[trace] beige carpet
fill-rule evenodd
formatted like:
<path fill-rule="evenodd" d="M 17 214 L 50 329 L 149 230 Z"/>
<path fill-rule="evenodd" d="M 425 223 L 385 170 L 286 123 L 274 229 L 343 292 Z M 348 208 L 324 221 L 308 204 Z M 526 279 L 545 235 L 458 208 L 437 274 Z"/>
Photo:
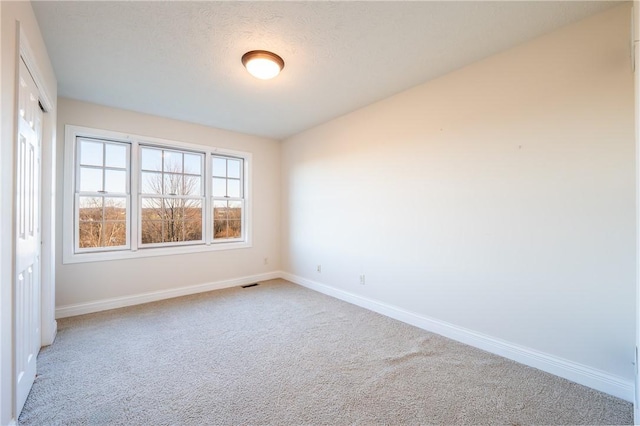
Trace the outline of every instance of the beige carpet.
<path fill-rule="evenodd" d="M 308 424 L 510 424 L 632 424 L 632 404 L 551 375 L 487 353 L 280 280 L 273 280 L 252 288 L 223 290 L 106 312 L 59 320 L 59 334 L 54 344 L 39 353 L 38 376 L 19 421 L 23 425 L 166 425 L 255 424 L 291 425 Z"/>

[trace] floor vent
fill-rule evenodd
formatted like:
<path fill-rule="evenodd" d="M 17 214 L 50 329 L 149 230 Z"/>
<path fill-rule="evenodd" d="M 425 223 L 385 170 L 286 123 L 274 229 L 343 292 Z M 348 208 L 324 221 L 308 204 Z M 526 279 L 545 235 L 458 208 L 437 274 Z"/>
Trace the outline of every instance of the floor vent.
<path fill-rule="evenodd" d="M 260 285 L 257 283 L 252 283 L 254 284 L 250 284 L 241 286 L 243 288 L 247 288 L 254 287 Z"/>

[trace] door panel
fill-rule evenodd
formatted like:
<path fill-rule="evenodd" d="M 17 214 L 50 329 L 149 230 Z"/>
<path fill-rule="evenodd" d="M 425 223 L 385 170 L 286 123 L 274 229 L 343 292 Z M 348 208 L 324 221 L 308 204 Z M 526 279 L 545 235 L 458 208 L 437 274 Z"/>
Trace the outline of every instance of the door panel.
<path fill-rule="evenodd" d="M 16 243 L 15 296 L 15 351 L 16 419 L 21 411 L 35 378 L 36 370 L 36 360 L 40 347 L 40 205 L 41 193 L 40 184 L 41 156 L 42 112 L 40 108 L 38 90 L 27 68 L 21 59 L 19 79 L 18 132 L 16 151 L 15 208 Z"/>

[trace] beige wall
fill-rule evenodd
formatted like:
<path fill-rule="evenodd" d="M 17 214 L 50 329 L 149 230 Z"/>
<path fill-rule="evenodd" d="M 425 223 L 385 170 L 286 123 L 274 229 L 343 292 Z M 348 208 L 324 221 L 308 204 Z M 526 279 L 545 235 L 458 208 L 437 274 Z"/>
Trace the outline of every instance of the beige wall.
<path fill-rule="evenodd" d="M 339 118 L 285 140 L 282 148 L 283 270 L 295 276 L 533 350 L 619 379 L 632 389 L 635 319 L 635 190 L 633 77 L 629 63 L 630 5 L 623 5 Z M 359 284 L 359 274 L 366 274 L 366 285 Z"/>
<path fill-rule="evenodd" d="M 204 145 L 250 152 L 253 156 L 252 176 L 253 244 L 251 248 L 156 257 L 74 264 L 58 264 L 56 306 L 59 307 L 134 295 L 232 279 L 279 270 L 280 264 L 280 220 L 280 147 L 277 141 L 215 129 L 199 125 L 61 98 L 58 104 L 58 164 L 63 165 L 64 139 L 64 127 L 68 124 Z M 58 191 L 60 195 L 68 188 L 63 188 L 63 167 L 58 168 Z M 58 217 L 62 217 L 62 197 L 59 196 L 57 208 Z M 62 222 L 58 221 L 57 235 L 73 231 L 62 229 Z M 58 262 L 62 261 L 61 250 L 62 238 L 58 240 Z M 264 264 L 264 257 L 269 258 L 269 265 Z"/>
<path fill-rule="evenodd" d="M 55 103 L 56 96 L 57 84 L 30 2 L 19 2 L 1 1 L 0 5 L 1 15 L 1 48 L 0 87 L 1 132 L 0 155 L 0 231 L 4 237 L 0 241 L 0 400 L 0 424 L 8 424 L 13 417 L 12 386 L 12 315 L 13 285 L 12 270 L 14 262 L 14 241 L 12 237 L 13 227 L 12 223 L 14 210 L 13 201 L 13 175 L 14 143 L 16 135 L 16 118 L 15 111 L 17 87 L 16 69 L 18 64 L 19 52 L 17 29 L 19 25 L 26 37 L 41 78 L 42 84 Z M 44 119 L 43 153 L 50 148 L 51 141 L 50 136 L 54 133 L 55 123 L 55 104 Z M 45 293 L 51 289 L 42 289 Z M 50 281 L 46 285 L 54 285 Z"/>

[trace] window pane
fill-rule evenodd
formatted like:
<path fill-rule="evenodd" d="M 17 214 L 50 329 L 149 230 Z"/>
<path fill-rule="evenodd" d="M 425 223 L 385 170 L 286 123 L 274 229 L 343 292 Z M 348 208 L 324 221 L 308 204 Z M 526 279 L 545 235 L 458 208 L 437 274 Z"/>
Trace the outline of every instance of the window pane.
<path fill-rule="evenodd" d="M 163 199 L 164 213 L 164 218 L 172 220 L 201 220 L 202 216 L 202 204 L 201 200 L 192 199 L 170 198 Z"/>
<path fill-rule="evenodd" d="M 182 153 L 171 151 L 164 151 L 164 172 L 182 173 L 183 169 L 182 164 Z"/>
<path fill-rule="evenodd" d="M 90 221 L 101 222 L 103 218 L 103 197 L 79 197 L 79 221 Z"/>
<path fill-rule="evenodd" d="M 236 232 L 229 229 L 229 215 L 232 214 L 233 209 L 240 207 L 240 203 L 236 202 L 230 202 L 218 200 L 213 202 L 213 239 L 222 238 L 228 238 L 231 232 Z"/>
<path fill-rule="evenodd" d="M 183 217 L 180 219 L 191 221 L 197 221 L 202 222 L 202 213 L 203 215 L 202 201 L 193 199 L 186 199 L 182 200 L 184 208 L 183 211 Z"/>
<path fill-rule="evenodd" d="M 227 218 L 227 203 L 226 201 L 222 201 L 216 200 L 218 201 L 214 201 L 214 207 L 213 212 L 214 216 L 214 220 L 226 220 Z"/>
<path fill-rule="evenodd" d="M 203 204 L 201 199 L 165 198 L 142 198 L 142 207 L 141 235 L 143 244 L 168 242 L 199 241 L 203 239 L 202 231 Z"/>
<path fill-rule="evenodd" d="M 233 178 L 240 178 L 240 160 L 228 160 L 227 162 L 228 172 L 227 176 Z"/>
<path fill-rule="evenodd" d="M 80 145 L 80 164 L 85 165 L 103 166 L 103 143 L 85 140 L 81 140 Z"/>
<path fill-rule="evenodd" d="M 241 229 L 241 221 L 239 220 L 229 220 L 228 223 L 228 230 L 227 237 L 230 238 L 239 238 L 242 236 Z"/>
<path fill-rule="evenodd" d="M 103 169 L 80 167 L 80 192 L 95 192 L 102 191 L 103 189 L 102 175 Z"/>
<path fill-rule="evenodd" d="M 104 197 L 104 219 L 107 220 L 123 221 L 126 220 L 126 198 L 122 197 Z"/>
<path fill-rule="evenodd" d="M 163 242 L 178 242 L 183 240 L 182 235 L 182 230 L 181 223 L 177 221 L 169 220 L 165 220 L 163 226 Z"/>
<path fill-rule="evenodd" d="M 164 241 L 164 229 L 166 224 L 167 212 L 165 209 L 163 198 L 142 198 L 141 209 L 141 235 L 143 244 L 160 243 Z"/>
<path fill-rule="evenodd" d="M 163 198 L 164 217 L 168 219 L 172 219 L 178 217 L 179 217 L 181 209 L 183 206 L 183 200 L 174 198 Z"/>
<path fill-rule="evenodd" d="M 156 171 L 162 171 L 162 151 L 158 149 L 148 148 L 141 148 L 141 166 L 143 170 Z"/>
<path fill-rule="evenodd" d="M 101 247 L 102 243 L 101 239 L 103 222 L 79 222 L 79 248 L 88 248 Z"/>
<path fill-rule="evenodd" d="M 202 155 L 194 154 L 188 154 L 184 153 L 184 173 L 189 174 L 193 174 L 200 175 L 201 173 Z"/>
<path fill-rule="evenodd" d="M 141 236 L 142 244 L 162 243 L 162 229 L 163 221 L 142 220 L 141 225 Z"/>
<path fill-rule="evenodd" d="M 115 198 L 113 197 L 80 197 L 79 204 L 79 221 L 78 225 L 79 237 L 78 243 L 80 248 L 91 248 L 113 246 L 121 246 L 126 245 L 126 198 L 122 197 Z"/>
<path fill-rule="evenodd" d="M 227 221 L 225 220 L 214 220 L 214 239 L 222 238 L 226 238 L 227 236 Z"/>
<path fill-rule="evenodd" d="M 141 207 L 141 218 L 143 221 L 148 220 L 159 220 L 164 217 L 163 208 L 163 202 L 162 198 L 142 198 Z"/>
<path fill-rule="evenodd" d="M 114 170 L 105 170 L 105 191 L 112 193 L 127 193 L 126 176 L 126 171 Z"/>
<path fill-rule="evenodd" d="M 219 197 L 223 197 L 227 195 L 226 192 L 226 179 L 214 178 L 213 179 L 213 196 Z"/>
<path fill-rule="evenodd" d="M 212 160 L 213 164 L 212 173 L 213 176 L 226 177 L 226 159 L 215 157 L 214 156 Z"/>
<path fill-rule="evenodd" d="M 202 182 L 200 177 L 184 175 L 184 195 L 192 195 L 201 196 L 203 192 L 202 187 Z"/>
<path fill-rule="evenodd" d="M 141 177 L 141 193 L 146 194 L 162 194 L 162 173 L 142 172 Z"/>
<path fill-rule="evenodd" d="M 102 239 L 103 245 L 109 247 L 126 245 L 126 222 L 122 221 L 117 221 L 113 222 L 105 222 L 103 229 L 103 235 Z"/>
<path fill-rule="evenodd" d="M 230 201 L 228 204 L 228 209 L 227 216 L 228 214 L 228 219 L 233 220 L 241 220 L 242 218 L 242 202 L 236 201 Z"/>
<path fill-rule="evenodd" d="M 197 241 L 202 240 L 202 221 L 186 221 L 184 225 L 185 229 L 185 233 L 184 240 L 187 241 Z"/>
<path fill-rule="evenodd" d="M 228 189 L 227 190 L 227 195 L 230 197 L 240 198 L 240 181 L 238 180 L 232 179 L 228 179 L 227 182 Z"/>
<path fill-rule="evenodd" d="M 202 239 L 202 227 L 200 221 L 168 220 L 164 222 L 164 238 L 166 242 L 198 241 Z"/>
<path fill-rule="evenodd" d="M 109 167 L 126 168 L 126 146 L 118 144 L 106 144 L 106 153 L 105 166 Z"/>
<path fill-rule="evenodd" d="M 164 173 L 164 194 L 171 195 L 183 195 L 183 182 L 182 175 L 169 173 Z"/>

